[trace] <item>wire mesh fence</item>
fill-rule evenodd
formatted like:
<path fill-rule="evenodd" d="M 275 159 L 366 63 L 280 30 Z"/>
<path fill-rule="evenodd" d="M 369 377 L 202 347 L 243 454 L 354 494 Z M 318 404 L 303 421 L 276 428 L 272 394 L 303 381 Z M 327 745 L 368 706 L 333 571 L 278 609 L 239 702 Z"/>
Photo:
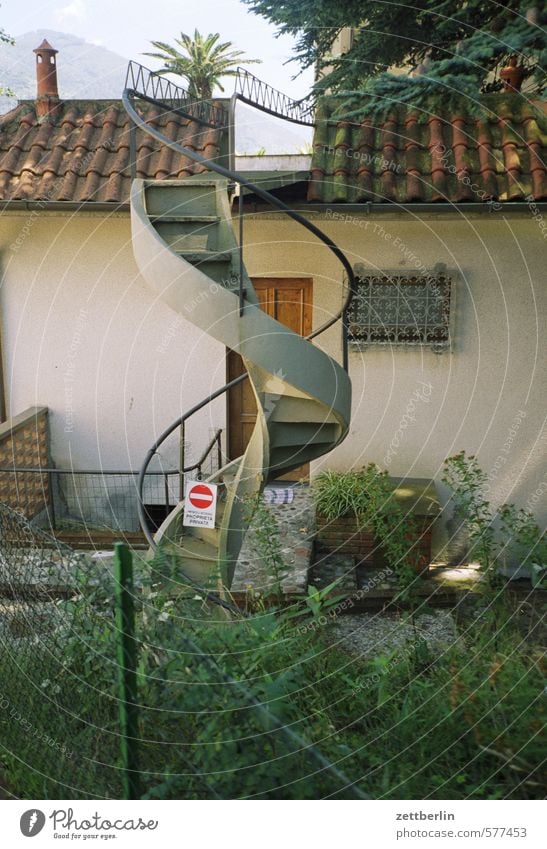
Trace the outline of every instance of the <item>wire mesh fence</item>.
<path fill-rule="evenodd" d="M 29 798 L 70 798 L 99 795 L 95 788 L 104 787 L 106 779 L 115 793 L 121 793 L 116 693 L 113 685 L 115 678 L 115 660 L 104 649 L 114 635 L 113 610 L 95 605 L 92 595 L 81 594 L 82 585 L 89 581 L 89 556 L 74 551 L 28 523 L 21 515 L 0 504 L 0 757 L 15 781 L 24 776 L 23 784 Z M 103 680 L 85 676 L 85 659 L 100 658 L 104 669 Z M 97 571 L 93 590 L 98 591 L 101 573 Z M 78 655 L 83 659 L 81 665 L 75 662 Z M 101 697 L 93 697 L 97 686 Z"/>
<path fill-rule="evenodd" d="M 71 540 L 79 531 L 91 541 L 95 538 L 100 541 L 102 533 L 117 538 L 141 533 L 138 509 L 139 500 L 138 471 L 94 469 L 80 470 L 12 463 L 0 466 L 0 502 L 18 511 L 35 525 L 54 532 L 66 532 Z M 144 479 L 143 498 L 146 516 L 151 530 L 155 530 L 183 497 L 186 480 L 193 478 L 200 479 L 216 473 L 223 463 L 221 443 L 222 429 L 216 429 L 208 444 L 196 460 L 180 468 L 162 468 L 162 458 L 157 458 L 159 468 L 147 471 Z M 185 445 L 180 459 L 190 456 L 191 445 Z M 175 444 L 170 446 L 171 454 L 180 448 Z"/>
<path fill-rule="evenodd" d="M 2 467 L 0 471 L 0 486 L 3 491 L 2 502 L 19 511 L 37 526 L 60 531 L 66 530 L 107 531 L 127 533 L 135 533 L 140 530 L 137 506 L 138 502 L 137 473 L 130 471 L 74 470 L 49 468 Z M 152 524 L 165 517 L 180 498 L 181 481 L 179 471 L 149 472 L 146 478 L 144 496 Z"/>
<path fill-rule="evenodd" d="M 277 651 L 276 640 L 269 644 L 267 623 L 228 622 L 178 580 L 176 560 L 162 553 L 152 562 L 134 556 L 136 576 L 134 584 L 126 560 L 124 586 L 114 563 L 74 551 L 32 525 L 23 516 L 0 504 L 0 770 L 7 774 L 8 791 L 18 798 L 68 799 L 141 797 L 146 798 L 310 798 L 337 793 L 362 796 L 349 779 L 302 734 L 302 724 L 287 688 L 286 671 L 277 669 L 279 656 L 267 661 L 264 646 Z M 292 648 L 287 648 L 287 663 L 292 662 Z M 301 688 L 296 679 L 289 687 Z"/>

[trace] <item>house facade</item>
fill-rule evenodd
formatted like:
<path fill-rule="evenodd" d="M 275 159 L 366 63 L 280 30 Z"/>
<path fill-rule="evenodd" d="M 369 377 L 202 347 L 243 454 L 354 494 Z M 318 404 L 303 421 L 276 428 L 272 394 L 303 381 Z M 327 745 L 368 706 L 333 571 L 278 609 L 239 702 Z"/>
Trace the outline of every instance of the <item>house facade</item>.
<path fill-rule="evenodd" d="M 463 449 L 477 456 L 487 476 L 492 502 L 512 501 L 531 510 L 544 526 L 547 519 L 545 397 L 547 386 L 547 346 L 545 124 L 539 107 L 513 92 L 489 97 L 482 114 L 420 116 L 395 113 L 381 122 L 366 120 L 357 125 L 337 120 L 329 99 L 318 110 L 312 163 L 306 180 L 255 172 L 254 176 L 334 238 L 357 272 L 357 294 L 348 318 L 349 370 L 353 386 L 352 423 L 346 440 L 308 470 L 355 468 L 372 461 L 396 476 L 435 479 L 441 499 L 443 459 Z M 176 314 L 149 292 L 134 262 L 128 203 L 131 180 L 129 124 L 120 102 L 62 102 L 50 76 L 38 77 L 37 102 L 24 102 L 0 119 L 1 289 L 3 369 L 6 417 L 32 406 L 48 406 L 52 460 L 58 467 L 136 469 L 158 434 L 183 412 L 238 373 L 239 364 L 224 347 L 193 326 L 190 315 Z M 339 262 L 307 232 L 249 192 L 244 196 L 243 259 L 266 311 L 304 335 L 337 312 L 344 299 L 344 274 Z M 234 456 L 244 447 L 254 402 L 242 389 L 212 403 L 189 423 L 186 434 L 187 456 L 197 457 L 217 428 L 222 428 L 224 453 Z M 149 105 L 145 116 L 169 136 L 220 162 L 228 156 L 229 131 L 209 130 Z M 182 179 L 200 172 L 190 161 L 138 133 L 135 172 L 145 179 Z M 342 361 L 341 327 L 336 325 L 315 342 Z M 180 447 L 175 436 L 157 460 L 159 468 L 177 468 Z M 41 45 L 44 58 L 57 57 Z"/>

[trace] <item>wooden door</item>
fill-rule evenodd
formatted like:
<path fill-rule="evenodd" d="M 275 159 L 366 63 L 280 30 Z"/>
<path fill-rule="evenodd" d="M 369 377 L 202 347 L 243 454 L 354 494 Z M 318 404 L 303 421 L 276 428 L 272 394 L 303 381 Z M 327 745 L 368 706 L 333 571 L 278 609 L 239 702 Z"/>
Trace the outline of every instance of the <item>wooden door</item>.
<path fill-rule="evenodd" d="M 281 278 L 259 278 L 252 281 L 261 307 L 266 313 L 301 335 L 305 336 L 312 332 L 312 299 L 313 283 L 310 278 L 285 279 Z M 256 421 L 256 402 L 249 382 L 245 381 L 231 390 L 228 396 L 228 448 L 230 460 L 244 453 Z M 244 372 L 241 356 L 229 350 L 227 358 L 227 379 L 229 382 Z M 284 479 L 297 480 L 309 477 L 309 463 L 281 477 Z"/>

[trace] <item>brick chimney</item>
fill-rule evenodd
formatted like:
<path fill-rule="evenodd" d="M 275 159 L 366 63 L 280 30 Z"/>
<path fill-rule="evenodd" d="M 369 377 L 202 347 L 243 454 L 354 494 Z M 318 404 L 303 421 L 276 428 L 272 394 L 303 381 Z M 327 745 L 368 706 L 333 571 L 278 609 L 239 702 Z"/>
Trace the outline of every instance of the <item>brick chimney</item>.
<path fill-rule="evenodd" d="M 60 102 L 58 91 L 57 77 L 56 54 L 59 52 L 51 46 L 45 38 L 40 45 L 33 51 L 36 55 L 36 74 L 37 84 L 36 111 L 38 118 L 43 118 L 49 115 L 53 115 L 59 110 Z"/>
<path fill-rule="evenodd" d="M 500 71 L 500 77 L 503 83 L 505 93 L 506 92 L 520 92 L 523 81 L 526 75 L 526 71 L 523 67 L 518 65 L 518 57 L 514 55 L 510 57 L 507 66 Z"/>

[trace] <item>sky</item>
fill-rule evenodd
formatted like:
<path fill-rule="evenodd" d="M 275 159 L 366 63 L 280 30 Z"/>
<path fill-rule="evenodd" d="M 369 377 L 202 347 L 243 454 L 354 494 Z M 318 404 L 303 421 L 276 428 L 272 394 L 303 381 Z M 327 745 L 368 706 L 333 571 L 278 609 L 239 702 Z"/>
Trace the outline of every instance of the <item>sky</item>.
<path fill-rule="evenodd" d="M 291 55 L 294 42 L 290 37 L 275 38 L 276 27 L 248 11 L 248 7 L 237 0 L 121 0 L 2 0 L 0 8 L 0 26 L 14 37 L 39 28 L 51 29 L 74 34 L 151 67 L 158 67 L 158 63 L 141 55 L 151 49 L 150 40 L 170 42 L 182 31 L 190 34 L 196 27 L 201 33 L 219 32 L 223 40 L 233 41 L 236 47 L 245 51 L 249 57 L 263 59 L 263 65 L 249 65 L 249 70 L 273 86 L 296 98 L 301 97 L 308 93 L 312 80 L 311 69 L 292 82 L 292 77 L 300 71 L 296 64 L 283 65 Z"/>

